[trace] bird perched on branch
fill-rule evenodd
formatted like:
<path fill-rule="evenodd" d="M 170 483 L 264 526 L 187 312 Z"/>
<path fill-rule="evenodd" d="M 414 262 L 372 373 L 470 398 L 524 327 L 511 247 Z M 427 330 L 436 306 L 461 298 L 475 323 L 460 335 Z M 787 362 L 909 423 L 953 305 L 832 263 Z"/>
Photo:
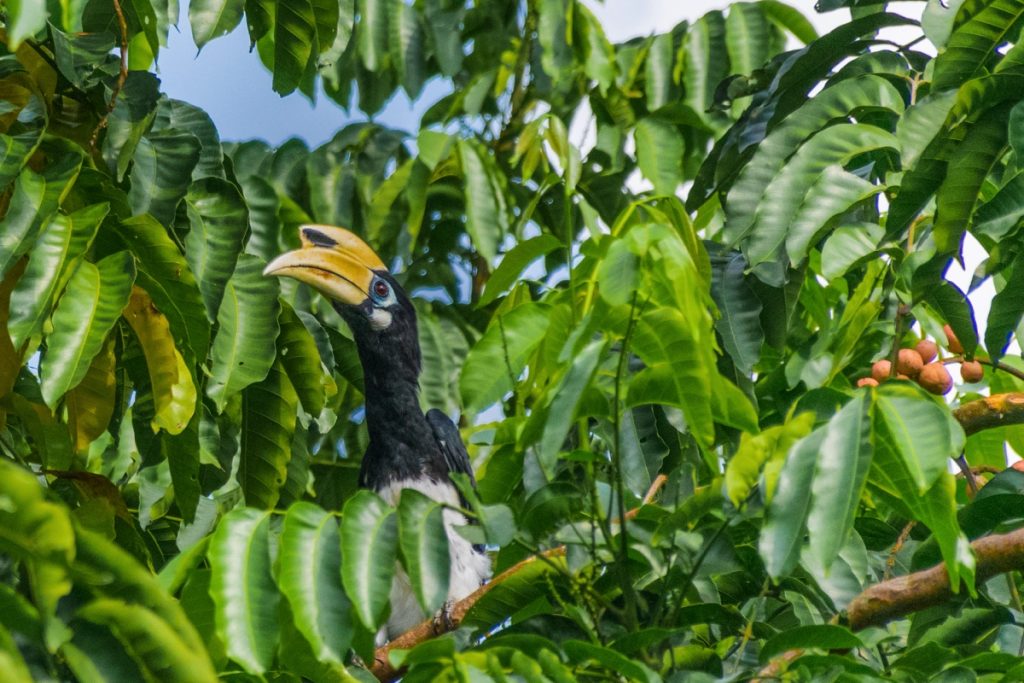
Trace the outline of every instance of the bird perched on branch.
<path fill-rule="evenodd" d="M 370 440 L 361 464 L 359 485 L 373 490 L 394 506 L 403 488 L 415 489 L 436 501 L 454 506 L 467 506 L 448 475 L 453 472 L 465 473 L 476 486 L 468 454 L 456 425 L 440 410 L 422 411 L 419 400 L 420 351 L 414 305 L 376 253 L 364 241 L 350 231 L 330 226 L 306 225 L 299 228 L 301 247 L 277 257 L 266 268 L 263 274 L 290 277 L 313 287 L 328 299 L 352 330 L 364 373 L 366 421 Z M 468 523 L 464 515 L 448 508 L 443 512 L 450 557 L 449 605 L 471 593 L 490 576 L 490 561 L 483 551 L 458 534 L 454 527 Z M 391 640 L 425 619 L 406 577 L 399 569 L 391 589 L 391 614 L 381 636 Z"/>

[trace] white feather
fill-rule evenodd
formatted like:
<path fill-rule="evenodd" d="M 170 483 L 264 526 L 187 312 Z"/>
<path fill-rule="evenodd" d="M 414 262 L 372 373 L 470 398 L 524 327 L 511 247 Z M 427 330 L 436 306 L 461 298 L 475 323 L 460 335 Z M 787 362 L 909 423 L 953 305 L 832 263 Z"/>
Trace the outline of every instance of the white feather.
<path fill-rule="evenodd" d="M 443 514 L 445 528 L 449 543 L 450 571 L 448 602 L 457 602 L 474 591 L 491 576 L 491 563 L 487 556 L 474 550 L 472 544 L 456 531 L 455 527 L 467 524 L 466 516 L 455 510 L 446 509 Z M 390 593 L 391 613 L 386 626 L 377 635 L 378 646 L 416 626 L 426 618 L 419 606 L 405 572 L 399 566 L 396 570 Z M 415 489 L 435 501 L 455 506 L 461 505 L 457 491 L 452 484 L 421 479 L 412 479 L 394 482 L 378 492 L 390 505 L 397 505 L 402 489 Z"/>

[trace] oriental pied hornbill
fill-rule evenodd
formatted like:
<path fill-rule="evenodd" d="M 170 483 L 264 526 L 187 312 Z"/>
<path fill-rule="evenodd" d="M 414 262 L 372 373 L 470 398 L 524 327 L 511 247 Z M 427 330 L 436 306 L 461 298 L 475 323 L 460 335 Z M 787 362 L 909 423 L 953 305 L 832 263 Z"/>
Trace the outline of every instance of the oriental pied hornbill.
<path fill-rule="evenodd" d="M 306 225 L 299 228 L 301 247 L 277 257 L 266 268 L 263 274 L 290 277 L 310 285 L 326 297 L 351 328 L 364 372 L 366 421 L 370 440 L 361 464 L 359 485 L 375 491 L 391 504 L 396 504 L 402 489 L 413 488 L 441 503 L 466 506 L 450 479 L 449 472 L 464 472 L 476 485 L 468 455 L 456 425 L 441 411 L 433 409 L 424 414 L 420 407 L 418 382 L 421 362 L 414 305 L 376 253 L 363 240 L 347 230 L 330 226 Z M 473 546 L 453 528 L 466 523 L 465 516 L 449 508 L 444 514 L 451 561 L 448 601 L 457 601 L 477 589 L 490 575 L 490 562 L 480 546 Z M 405 575 L 399 570 L 391 589 L 391 613 L 386 627 L 379 636 L 390 640 L 418 624 L 424 618 Z"/>

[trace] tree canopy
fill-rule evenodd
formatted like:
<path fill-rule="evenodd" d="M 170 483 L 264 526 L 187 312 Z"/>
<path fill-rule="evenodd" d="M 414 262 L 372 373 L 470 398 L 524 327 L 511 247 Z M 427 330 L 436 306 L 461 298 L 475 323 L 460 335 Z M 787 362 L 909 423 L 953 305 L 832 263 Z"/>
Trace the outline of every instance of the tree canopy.
<path fill-rule="evenodd" d="M 177 0 L 8 0 L 0 5 L 0 664 L 6 681 L 244 681 L 465 680 L 987 680 L 1024 679 L 1024 472 L 1007 466 L 1007 451 L 1024 454 L 1024 364 L 1018 356 L 1024 293 L 1024 0 L 929 0 L 919 24 L 869 0 L 819 0 L 819 10 L 844 12 L 850 20 L 821 37 L 802 13 L 777 0 L 737 3 L 649 36 L 614 44 L 582 0 L 193 0 L 186 9 L 196 46 L 245 29 L 280 94 L 323 92 L 343 109 L 370 114 L 313 150 L 298 137 L 274 148 L 261 141 L 223 141 L 205 111 L 162 93 L 155 65 L 180 12 Z M 427 614 L 441 606 L 449 573 L 441 505 L 409 492 L 395 508 L 356 484 L 365 437 L 361 369 L 349 330 L 326 300 L 304 285 L 261 275 L 267 260 L 298 244 L 298 225 L 340 224 L 363 235 L 415 296 L 423 357 L 422 403 L 458 418 L 480 485 L 457 479 L 476 523 L 460 531 L 493 554 L 496 578 L 453 609 L 454 632 L 439 635 L 430 622 L 375 652 L 373 634 L 387 618 L 390 580 L 401 567 Z M 413 131 L 389 129 L 371 119 L 400 89 L 416 100 L 433 78 L 449 85 Z M 987 253 L 969 288 L 995 288 L 985 321 L 946 273 L 967 240 Z"/>

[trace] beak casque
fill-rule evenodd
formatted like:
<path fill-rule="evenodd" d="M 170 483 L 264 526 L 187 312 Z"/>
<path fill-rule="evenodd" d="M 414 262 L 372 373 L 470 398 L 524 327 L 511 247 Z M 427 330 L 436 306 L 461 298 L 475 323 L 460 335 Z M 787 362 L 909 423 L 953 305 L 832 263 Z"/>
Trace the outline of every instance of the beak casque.
<path fill-rule="evenodd" d="M 379 257 L 360 237 L 349 231 L 338 227 L 321 225 L 302 225 L 299 229 L 301 248 L 279 255 L 267 265 L 264 271 L 264 276 L 290 277 L 311 286 L 329 298 L 348 305 L 360 305 L 369 295 L 369 288 L 374 276 L 374 271 L 387 271 L 386 267 Z"/>

